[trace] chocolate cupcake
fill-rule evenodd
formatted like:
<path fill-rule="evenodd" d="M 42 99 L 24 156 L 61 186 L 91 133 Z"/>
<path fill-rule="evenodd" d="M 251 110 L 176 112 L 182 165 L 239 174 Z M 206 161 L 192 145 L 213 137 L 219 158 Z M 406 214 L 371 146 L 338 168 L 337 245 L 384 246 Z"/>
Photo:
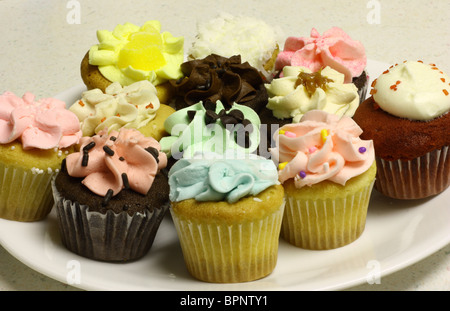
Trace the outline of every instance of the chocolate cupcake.
<path fill-rule="evenodd" d="M 378 168 L 375 189 L 387 196 L 398 199 L 420 199 L 435 195 L 445 190 L 450 184 L 450 168 L 448 147 L 450 143 L 449 133 L 450 129 L 450 83 L 450 78 L 433 64 L 425 64 L 421 62 L 408 61 L 391 67 L 375 80 L 371 92 L 372 96 L 360 105 L 353 118 L 363 130 L 362 139 L 373 139 Z"/>
<path fill-rule="evenodd" d="M 143 136 L 138 130 L 122 128 L 119 132 L 113 131 L 108 134 L 106 129 L 94 136 L 82 138 L 79 151 L 67 157 L 60 172 L 52 183 L 53 193 L 55 199 L 62 242 L 67 249 L 79 255 L 96 260 L 112 262 L 125 262 L 139 259 L 147 253 L 151 247 L 160 224 L 169 207 L 168 202 L 169 189 L 167 176 L 161 172 L 167 166 L 167 156 L 159 151 L 159 143 L 152 138 Z"/>
<path fill-rule="evenodd" d="M 210 101 L 215 102 L 220 100 L 228 111 L 235 103 L 247 106 L 258 112 L 267 104 L 267 98 L 268 98 L 263 79 L 258 71 L 247 62 L 242 63 L 240 54 L 228 58 L 213 54 L 201 59 L 188 61 L 182 64 L 181 67 L 184 77 L 178 80 L 171 80 L 171 84 L 175 89 L 176 96 L 175 103 L 177 110 L 182 109 L 195 104 L 201 101 Z"/>

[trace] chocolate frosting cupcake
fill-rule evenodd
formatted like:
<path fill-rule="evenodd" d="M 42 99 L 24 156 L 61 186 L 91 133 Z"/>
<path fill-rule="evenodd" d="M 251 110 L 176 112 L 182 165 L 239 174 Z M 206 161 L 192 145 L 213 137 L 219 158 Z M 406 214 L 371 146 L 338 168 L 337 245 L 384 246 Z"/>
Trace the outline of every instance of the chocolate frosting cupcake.
<path fill-rule="evenodd" d="M 199 102 L 208 100 L 214 102 L 220 100 L 228 111 L 234 103 L 236 103 L 247 106 L 258 112 L 267 104 L 268 97 L 267 92 L 264 86 L 264 81 L 258 70 L 253 67 L 247 62 L 241 63 L 241 58 L 239 54 L 228 58 L 213 54 L 203 59 L 188 61 L 181 65 L 181 70 L 185 76 L 178 80 L 171 80 L 171 84 L 175 87 L 177 96 L 175 104 L 177 110 L 193 105 Z"/>

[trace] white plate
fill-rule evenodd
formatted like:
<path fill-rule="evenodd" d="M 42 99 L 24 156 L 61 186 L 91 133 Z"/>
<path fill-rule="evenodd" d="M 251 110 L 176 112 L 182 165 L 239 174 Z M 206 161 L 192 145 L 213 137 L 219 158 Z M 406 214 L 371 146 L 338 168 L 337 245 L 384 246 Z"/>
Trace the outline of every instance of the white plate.
<path fill-rule="evenodd" d="M 80 257 L 66 250 L 60 241 L 55 210 L 44 221 L 29 223 L 0 220 L 0 243 L 16 258 L 36 271 L 62 282 L 87 290 L 227 290 L 340 290 L 371 281 L 406 267 L 428 256 L 450 243 L 450 227 L 447 222 L 450 217 L 450 188 L 433 198 L 413 201 L 399 201 L 386 198 L 374 190 L 370 203 L 365 230 L 360 238 L 352 243 L 339 249 L 323 251 L 310 251 L 297 248 L 281 240 L 277 266 L 271 275 L 258 281 L 234 284 L 210 284 L 193 279 L 186 270 L 176 232 L 169 216 L 164 219 L 158 232 L 152 249 L 145 257 L 135 262 L 122 264 L 103 263 Z M 85 86 L 79 85 L 55 96 L 71 104 L 78 98 Z M 367 69 L 372 79 L 382 73 L 389 65 L 381 62 L 369 61 Z"/>

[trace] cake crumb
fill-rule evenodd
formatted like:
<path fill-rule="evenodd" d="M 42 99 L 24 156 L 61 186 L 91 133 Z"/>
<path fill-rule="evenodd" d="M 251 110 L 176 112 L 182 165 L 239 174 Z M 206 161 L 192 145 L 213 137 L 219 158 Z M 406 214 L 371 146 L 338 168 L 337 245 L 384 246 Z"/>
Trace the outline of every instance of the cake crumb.
<path fill-rule="evenodd" d="M 262 199 L 255 197 L 252 199 L 257 202 L 262 202 Z"/>

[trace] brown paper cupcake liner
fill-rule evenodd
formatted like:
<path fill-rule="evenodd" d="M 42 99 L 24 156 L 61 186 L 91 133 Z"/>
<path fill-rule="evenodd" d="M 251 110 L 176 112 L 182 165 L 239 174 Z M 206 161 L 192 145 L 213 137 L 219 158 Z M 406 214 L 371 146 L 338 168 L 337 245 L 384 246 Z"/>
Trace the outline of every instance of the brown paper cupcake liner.
<path fill-rule="evenodd" d="M 0 218 L 11 220 L 27 222 L 42 220 L 49 214 L 53 206 L 53 198 L 51 188 L 51 180 L 56 174 L 54 171 L 42 171 L 10 167 L 0 163 Z"/>
<path fill-rule="evenodd" d="M 291 244 L 304 249 L 320 250 L 333 249 L 349 244 L 359 238 L 365 228 L 367 212 L 374 181 L 360 191 L 349 195 L 343 198 L 313 200 L 315 199 L 298 199 L 287 196 L 286 206 L 281 231 L 282 238 Z"/>
<path fill-rule="evenodd" d="M 150 250 L 161 222 L 169 207 L 169 204 L 159 207 L 155 207 L 152 211 L 146 210 L 145 213 L 137 213 L 132 216 L 125 212 L 117 214 L 110 210 L 103 214 L 99 212 L 89 210 L 89 206 L 80 204 L 71 200 L 67 200 L 60 196 L 53 182 L 52 184 L 54 197 L 55 198 L 59 228 L 63 245 L 69 250 L 81 256 L 100 261 L 117 262 L 123 262 L 136 260 L 144 256 Z"/>
<path fill-rule="evenodd" d="M 278 210 L 265 218 L 238 224 L 229 225 L 225 224 L 212 224 L 181 219 L 170 209 L 179 238 L 186 266 L 191 275 L 202 281 L 218 283 L 227 283 L 246 282 L 262 278 L 270 274 L 275 268 L 278 255 L 279 236 L 284 208 L 284 202 Z"/>
<path fill-rule="evenodd" d="M 445 190 L 450 184 L 450 156 L 447 145 L 442 148 L 428 153 L 423 156 L 407 161 L 403 160 L 387 161 L 379 157 L 375 157 L 378 169 L 377 174 L 377 179 L 375 185 L 376 190 L 389 197 L 397 199 L 420 199 L 435 195 Z"/>

